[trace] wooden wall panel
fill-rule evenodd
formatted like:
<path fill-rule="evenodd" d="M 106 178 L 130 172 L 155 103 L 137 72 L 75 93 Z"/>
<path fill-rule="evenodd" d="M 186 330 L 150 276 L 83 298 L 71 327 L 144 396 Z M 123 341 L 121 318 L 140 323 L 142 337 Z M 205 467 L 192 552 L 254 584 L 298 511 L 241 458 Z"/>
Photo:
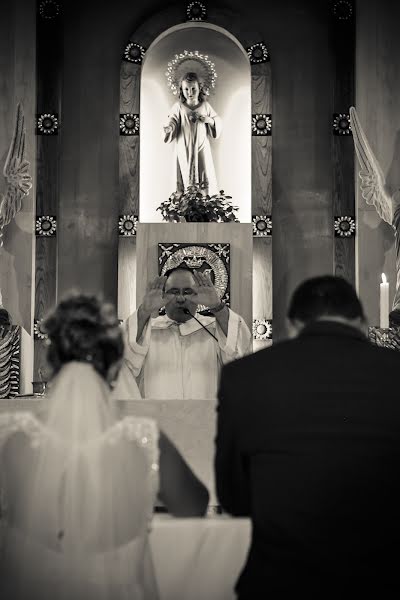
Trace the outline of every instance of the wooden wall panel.
<path fill-rule="evenodd" d="M 258 319 L 266 319 L 273 320 L 272 291 L 272 237 L 253 238 L 253 320 Z M 272 340 L 253 340 L 253 350 L 257 351 L 272 344 Z"/>
<path fill-rule="evenodd" d="M 121 64 L 120 75 L 120 113 L 133 113 L 138 114 L 140 107 L 140 87 L 141 65 L 133 63 L 123 60 Z"/>
<path fill-rule="evenodd" d="M 272 215 L 272 137 L 268 135 L 252 135 L 252 215 L 268 214 Z M 252 65 L 251 69 L 252 73 L 251 80 L 252 114 L 271 114 L 272 110 L 271 69 L 271 63 L 265 63 L 257 65 Z"/>
<path fill-rule="evenodd" d="M 48 239 L 39 237 L 36 241 L 36 261 L 35 265 L 36 269 L 35 288 L 35 314 L 42 318 L 48 311 L 54 307 L 56 296 L 56 282 L 57 276 L 56 269 L 57 241 L 55 237 Z M 42 379 L 46 380 L 45 374 L 47 369 L 46 356 L 46 347 L 43 340 L 37 338 L 35 341 L 34 366 L 34 381 L 38 381 Z"/>
<path fill-rule="evenodd" d="M 349 114 L 349 109 L 354 103 L 355 36 L 355 15 L 353 6 L 353 13 L 346 19 L 338 19 L 333 10 L 332 18 L 332 30 L 334 69 L 333 92 L 333 99 L 334 113 Z M 332 189 L 333 195 L 333 216 L 355 216 L 354 175 L 354 147 L 351 135 L 333 135 L 332 140 L 333 175 Z M 347 279 L 350 283 L 355 284 L 355 236 L 345 237 L 335 237 L 334 239 L 334 273 Z M 349 7 L 354 3 L 348 3 Z"/>
<path fill-rule="evenodd" d="M 139 136 L 120 136 L 119 147 L 119 205 L 120 215 L 127 214 L 139 215 L 139 177 L 140 163 L 139 159 L 140 149 L 140 140 Z"/>
<path fill-rule="evenodd" d="M 139 135 L 131 136 L 125 136 L 121 135 L 119 141 L 119 208 L 120 214 L 133 214 L 138 215 L 139 211 L 140 139 Z M 140 114 L 140 87 L 141 67 L 140 65 L 123 60 L 121 64 L 120 77 L 120 114 L 130 113 L 135 114 Z"/>
<path fill-rule="evenodd" d="M 51 215 L 56 216 L 58 211 L 59 179 L 59 164 L 58 139 L 54 136 L 47 137 L 45 136 L 37 136 L 37 179 L 36 212 L 37 215 Z"/>
<path fill-rule="evenodd" d="M 118 263 L 118 315 L 119 319 L 124 320 L 130 316 L 136 309 L 136 236 L 121 237 L 119 240 Z"/>
<path fill-rule="evenodd" d="M 61 114 L 61 70 L 63 49 L 62 44 L 62 6 L 58 15 L 53 18 L 44 18 L 40 13 L 38 4 L 36 27 L 37 31 L 37 115 L 47 114 L 54 115 L 57 119 L 58 126 L 56 134 L 41 134 L 37 128 L 37 179 L 36 216 L 49 216 L 57 218 L 58 214 L 59 194 L 59 133 L 62 127 Z M 54 308 L 57 298 L 57 236 L 37 236 L 35 258 L 35 309 L 34 313 L 35 321 L 40 323 L 49 311 Z M 46 364 L 46 351 L 44 340 L 36 336 L 34 344 L 34 381 L 46 380 L 48 371 Z"/>

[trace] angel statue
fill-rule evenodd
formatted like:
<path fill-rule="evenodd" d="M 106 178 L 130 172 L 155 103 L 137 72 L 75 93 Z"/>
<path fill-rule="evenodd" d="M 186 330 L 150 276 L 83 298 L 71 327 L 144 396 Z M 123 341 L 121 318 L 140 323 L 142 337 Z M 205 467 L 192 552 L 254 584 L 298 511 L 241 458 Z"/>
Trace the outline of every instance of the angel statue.
<path fill-rule="evenodd" d="M 214 65 L 208 58 L 197 51 L 184 51 L 169 62 L 167 72 L 168 84 L 174 94 L 180 98 L 172 107 L 168 117 L 168 122 L 164 129 L 164 143 L 176 142 L 177 170 L 177 192 L 185 192 L 189 186 L 199 186 L 205 194 L 211 195 L 219 193 L 209 138 L 218 138 L 220 134 L 222 125 L 220 118 L 206 99 L 211 89 L 215 87 L 215 80 L 217 76 Z"/>
<path fill-rule="evenodd" d="M 389 316 L 391 323 L 396 326 L 400 326 L 400 196 L 397 189 L 392 195 L 389 191 L 383 172 L 375 156 L 372 151 L 365 134 L 361 126 L 358 116 L 354 107 L 350 107 L 350 120 L 355 149 L 361 168 L 359 174 L 361 181 L 360 187 L 362 196 L 368 204 L 374 205 L 380 217 L 393 227 L 395 236 L 396 260 L 396 288 L 395 295 L 391 312 Z"/>
<path fill-rule="evenodd" d="M 29 172 L 30 163 L 24 158 L 25 152 L 25 136 L 26 136 L 24 115 L 21 103 L 18 102 L 16 116 L 15 129 L 4 167 L 3 172 L 6 182 L 6 188 L 5 193 L 0 196 L 0 246 L 3 246 L 3 228 L 10 223 L 17 213 L 21 210 L 23 198 L 28 194 L 32 186 L 32 178 Z"/>

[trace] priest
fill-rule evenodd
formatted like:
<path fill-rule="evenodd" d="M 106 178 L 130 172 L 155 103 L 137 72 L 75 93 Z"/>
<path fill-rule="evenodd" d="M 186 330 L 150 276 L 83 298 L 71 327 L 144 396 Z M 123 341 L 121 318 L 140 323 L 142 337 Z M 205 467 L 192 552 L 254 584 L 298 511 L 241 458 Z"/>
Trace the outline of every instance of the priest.
<path fill-rule="evenodd" d="M 125 344 L 125 358 L 114 393 L 114 398 L 121 398 L 121 390 L 129 388 L 128 379 L 138 382 L 142 397 L 152 399 L 216 399 L 219 372 L 222 365 L 251 352 L 251 334 L 243 318 L 230 309 L 221 301 L 216 288 L 208 275 L 182 265 L 167 272 L 165 276 L 158 277 L 150 283 L 140 307 L 124 322 Z M 199 304 L 209 307 L 212 316 L 195 315 Z M 165 315 L 159 316 L 159 309 L 165 306 Z"/>

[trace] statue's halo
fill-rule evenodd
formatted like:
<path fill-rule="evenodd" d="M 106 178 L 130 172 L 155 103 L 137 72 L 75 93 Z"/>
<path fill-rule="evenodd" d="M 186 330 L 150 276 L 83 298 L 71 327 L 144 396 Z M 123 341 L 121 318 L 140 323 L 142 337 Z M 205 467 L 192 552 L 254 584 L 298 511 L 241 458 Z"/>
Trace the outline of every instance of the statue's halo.
<path fill-rule="evenodd" d="M 210 60 L 208 56 L 201 53 L 197 50 L 191 51 L 185 50 L 181 53 L 176 55 L 168 62 L 166 74 L 169 87 L 174 95 L 178 94 L 181 81 L 185 74 L 189 72 L 196 73 L 201 83 L 203 92 L 207 95 L 214 91 L 216 83 L 217 75 L 214 63 Z"/>

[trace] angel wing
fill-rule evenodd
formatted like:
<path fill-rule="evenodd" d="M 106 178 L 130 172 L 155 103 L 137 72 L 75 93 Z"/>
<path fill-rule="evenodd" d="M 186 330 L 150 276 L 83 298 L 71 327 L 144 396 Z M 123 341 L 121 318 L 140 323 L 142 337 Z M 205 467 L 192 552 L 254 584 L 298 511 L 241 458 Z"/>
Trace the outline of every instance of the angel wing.
<path fill-rule="evenodd" d="M 0 245 L 4 245 L 2 239 L 3 229 L 10 222 L 21 209 L 23 199 L 29 192 L 32 186 L 32 178 L 29 172 L 30 163 L 25 158 L 25 139 L 26 133 L 25 128 L 24 115 L 21 103 L 18 103 L 17 107 L 15 129 L 3 170 L 3 174 L 6 180 L 6 190 L 0 201 Z"/>
<path fill-rule="evenodd" d="M 393 224 L 393 209 L 392 198 L 387 192 L 385 186 L 385 178 L 381 168 L 377 160 L 372 151 L 361 125 L 354 107 L 350 107 L 350 120 L 355 149 L 359 162 L 361 168 L 359 174 L 361 181 L 360 187 L 362 196 L 368 204 L 374 205 L 380 217 L 392 226 Z"/>

